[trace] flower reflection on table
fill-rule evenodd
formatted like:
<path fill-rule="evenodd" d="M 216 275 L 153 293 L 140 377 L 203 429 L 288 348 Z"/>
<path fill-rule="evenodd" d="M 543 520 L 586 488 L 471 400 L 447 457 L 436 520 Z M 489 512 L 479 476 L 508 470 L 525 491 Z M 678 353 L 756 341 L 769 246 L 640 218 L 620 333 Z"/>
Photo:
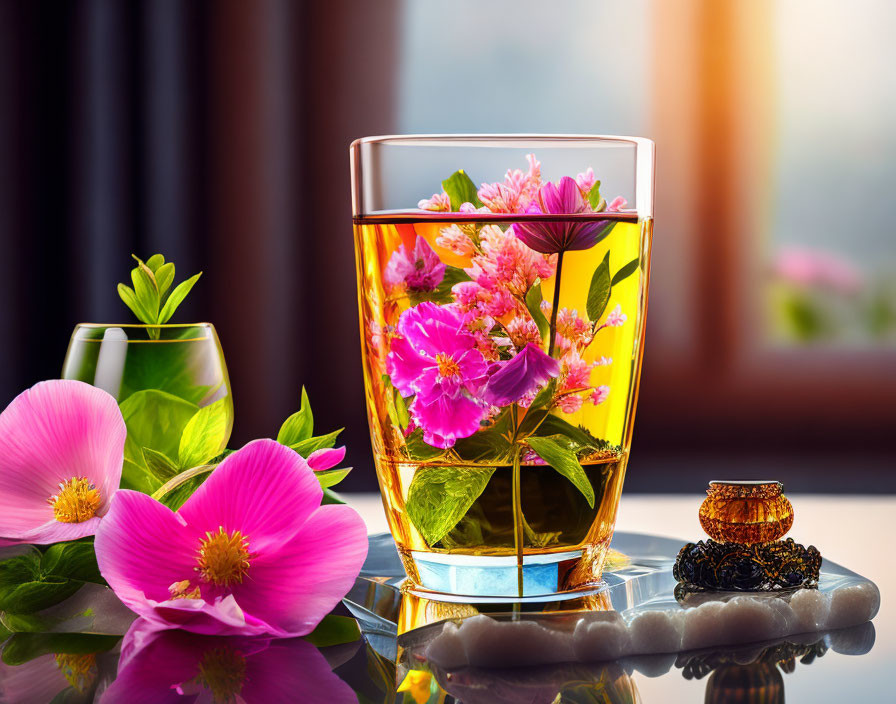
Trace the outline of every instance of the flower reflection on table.
<path fill-rule="evenodd" d="M 163 704 L 167 702 L 188 702 L 266 704 L 295 701 L 335 704 L 357 701 L 354 691 L 331 670 L 331 665 L 319 649 L 306 640 L 299 638 L 278 639 L 266 637 L 208 636 L 177 630 L 160 631 L 144 620 L 137 620 L 124 638 L 117 679 L 102 693 L 100 700 L 103 704 L 123 702 L 130 704 Z"/>

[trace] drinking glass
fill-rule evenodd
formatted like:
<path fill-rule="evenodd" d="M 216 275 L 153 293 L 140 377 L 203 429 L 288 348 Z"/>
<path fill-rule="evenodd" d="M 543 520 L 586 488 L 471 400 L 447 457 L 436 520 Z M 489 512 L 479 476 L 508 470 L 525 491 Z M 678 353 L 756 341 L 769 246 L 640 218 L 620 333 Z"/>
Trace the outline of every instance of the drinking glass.
<path fill-rule="evenodd" d="M 366 400 L 376 469 L 389 525 L 413 590 L 438 598 L 497 597 L 515 600 L 592 589 L 598 584 L 612 534 L 630 448 L 643 346 L 653 209 L 653 142 L 642 138 L 589 136 L 418 135 L 363 138 L 352 143 L 353 211 Z"/>
<path fill-rule="evenodd" d="M 227 370 L 219 339 L 213 325 L 207 323 L 158 325 L 78 324 L 73 332 L 63 366 L 62 378 L 84 381 L 106 391 L 118 401 L 128 429 L 121 486 L 151 493 L 157 489 L 178 470 L 189 468 L 180 465 L 188 459 L 180 446 L 184 429 L 199 410 L 217 404 L 214 419 L 207 424 L 209 437 L 214 433 L 214 446 L 205 449 L 206 454 L 217 454 L 225 449 L 233 424 L 233 404 Z"/>

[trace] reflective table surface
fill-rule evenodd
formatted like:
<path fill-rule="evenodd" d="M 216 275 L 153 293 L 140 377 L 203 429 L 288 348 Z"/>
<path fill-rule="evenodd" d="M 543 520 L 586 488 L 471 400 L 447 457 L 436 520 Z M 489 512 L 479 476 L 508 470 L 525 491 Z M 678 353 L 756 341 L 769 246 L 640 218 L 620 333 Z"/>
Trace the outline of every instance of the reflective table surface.
<path fill-rule="evenodd" d="M 797 511 L 794 538 L 816 544 L 826 556 L 875 581 L 881 590 L 881 610 L 873 622 L 838 631 L 790 636 L 776 641 L 674 654 L 633 657 L 603 663 L 539 663 L 552 658 L 534 644 L 490 642 L 496 653 L 514 653 L 509 666 L 445 668 L 426 661 L 426 648 L 443 624 L 422 625 L 427 621 L 472 615 L 462 604 L 428 608 L 425 618 L 403 603 L 395 577 L 397 560 L 387 537 L 374 538 L 365 572 L 345 601 L 312 638 L 280 640 L 197 636 L 174 631 L 152 636 L 133 631 L 132 615 L 106 593 L 85 591 L 64 608 L 27 623 L 4 617 L 4 626 L 19 633 L 0 633 L 5 642 L 0 673 L 0 702 L 204 702 L 429 702 L 513 702 L 555 704 L 566 702 L 785 702 L 892 701 L 896 647 L 890 598 L 894 585 L 893 551 L 883 542 L 896 510 L 894 498 L 792 498 Z M 678 536 L 664 546 L 701 537 L 695 514 L 700 498 L 696 497 L 623 497 L 619 528 L 650 530 Z M 378 528 L 374 496 L 351 498 L 374 531 Z M 557 615 L 530 613 L 521 618 L 556 619 Z M 121 633 L 131 628 L 123 649 Z"/>

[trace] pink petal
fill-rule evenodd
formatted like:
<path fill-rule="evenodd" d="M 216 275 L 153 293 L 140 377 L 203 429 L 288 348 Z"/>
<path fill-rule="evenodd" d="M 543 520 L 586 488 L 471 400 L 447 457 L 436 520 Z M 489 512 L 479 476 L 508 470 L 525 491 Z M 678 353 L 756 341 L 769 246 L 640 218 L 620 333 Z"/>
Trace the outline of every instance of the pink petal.
<path fill-rule="evenodd" d="M 246 662 L 246 686 L 241 693 L 247 704 L 266 704 L 296 701 L 296 692 L 302 692 L 301 701 L 305 704 L 347 704 L 359 701 L 352 688 L 332 672 L 326 659 L 316 647 L 302 639 L 273 640 L 269 647 L 248 658 Z"/>
<path fill-rule="evenodd" d="M 255 440 L 227 457 L 179 510 L 180 517 L 201 533 L 217 531 L 220 527 L 229 532 L 238 530 L 249 539 L 249 551 L 257 553 L 279 546 L 293 537 L 305 521 L 320 505 L 323 494 L 317 479 L 304 459 L 288 447 L 269 439 Z"/>
<path fill-rule="evenodd" d="M 329 469 L 334 467 L 343 461 L 347 449 L 344 446 L 339 448 L 326 448 L 317 450 L 311 453 L 307 459 L 307 463 L 313 470 L 317 471 Z"/>
<path fill-rule="evenodd" d="M 479 430 L 481 422 L 487 411 L 485 407 L 462 395 L 452 398 L 445 395 L 434 394 L 429 397 L 416 396 L 409 409 L 416 423 L 423 429 L 425 443 L 442 448 L 453 447 L 457 438 L 470 436 Z"/>
<path fill-rule="evenodd" d="M 0 494 L 0 536 L 9 539 L 27 539 L 33 542 L 50 542 L 90 534 L 96 523 L 76 529 L 72 523 L 60 533 L 47 530 L 47 523 L 56 521 L 48 499 L 57 492 L 59 483 L 75 477 L 85 477 L 99 490 L 102 502 L 98 514 L 103 515 L 108 508 L 110 498 L 119 487 L 126 427 L 114 398 L 105 392 L 82 382 L 70 380 L 52 380 L 37 384 L 16 397 L 0 416 L 0 459 L 3 469 L 4 489 Z"/>
<path fill-rule="evenodd" d="M 196 552 L 201 534 L 189 529 L 178 515 L 151 497 L 135 491 L 121 490 L 114 497 L 109 511 L 102 521 L 96 535 L 95 548 L 100 572 L 124 604 L 137 613 L 152 618 L 155 610 L 149 601 L 162 602 L 170 598 L 169 588 L 172 584 L 195 576 Z"/>
<path fill-rule="evenodd" d="M 278 552 L 257 557 L 252 563 L 245 580 L 233 588 L 234 595 L 245 612 L 268 623 L 271 633 L 283 636 L 304 635 L 312 631 L 322 618 L 334 608 L 353 585 L 367 554 L 367 538 L 365 523 L 353 509 L 342 505 L 327 505 L 319 508 L 308 520 L 296 536 Z"/>
<path fill-rule="evenodd" d="M 212 602 L 201 599 L 171 599 L 162 602 L 148 601 L 149 610 L 141 614 L 152 626 L 159 629 L 176 628 L 198 634 L 222 636 L 253 636 L 266 634 L 273 631 L 269 625 L 245 613 L 231 593 Z"/>

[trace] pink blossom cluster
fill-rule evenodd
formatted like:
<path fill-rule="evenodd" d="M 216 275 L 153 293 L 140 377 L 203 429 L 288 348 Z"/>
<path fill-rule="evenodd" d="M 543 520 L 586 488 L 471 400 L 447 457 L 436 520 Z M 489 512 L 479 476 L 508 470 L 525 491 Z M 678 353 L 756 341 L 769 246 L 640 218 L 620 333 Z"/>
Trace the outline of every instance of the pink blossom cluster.
<path fill-rule="evenodd" d="M 826 288 L 846 294 L 857 293 L 862 287 L 862 274 L 849 260 L 835 253 L 823 250 L 803 247 L 787 247 L 780 251 L 773 265 L 773 270 L 776 275 L 793 284 L 804 287 L 815 286 Z"/>
<path fill-rule="evenodd" d="M 490 212 L 497 213 L 523 213 L 535 197 L 542 183 L 541 178 L 541 164 L 532 153 L 525 156 L 529 164 L 528 172 L 524 172 L 519 169 L 507 169 L 504 182 L 488 183 L 483 183 L 477 193 L 479 198 Z"/>

